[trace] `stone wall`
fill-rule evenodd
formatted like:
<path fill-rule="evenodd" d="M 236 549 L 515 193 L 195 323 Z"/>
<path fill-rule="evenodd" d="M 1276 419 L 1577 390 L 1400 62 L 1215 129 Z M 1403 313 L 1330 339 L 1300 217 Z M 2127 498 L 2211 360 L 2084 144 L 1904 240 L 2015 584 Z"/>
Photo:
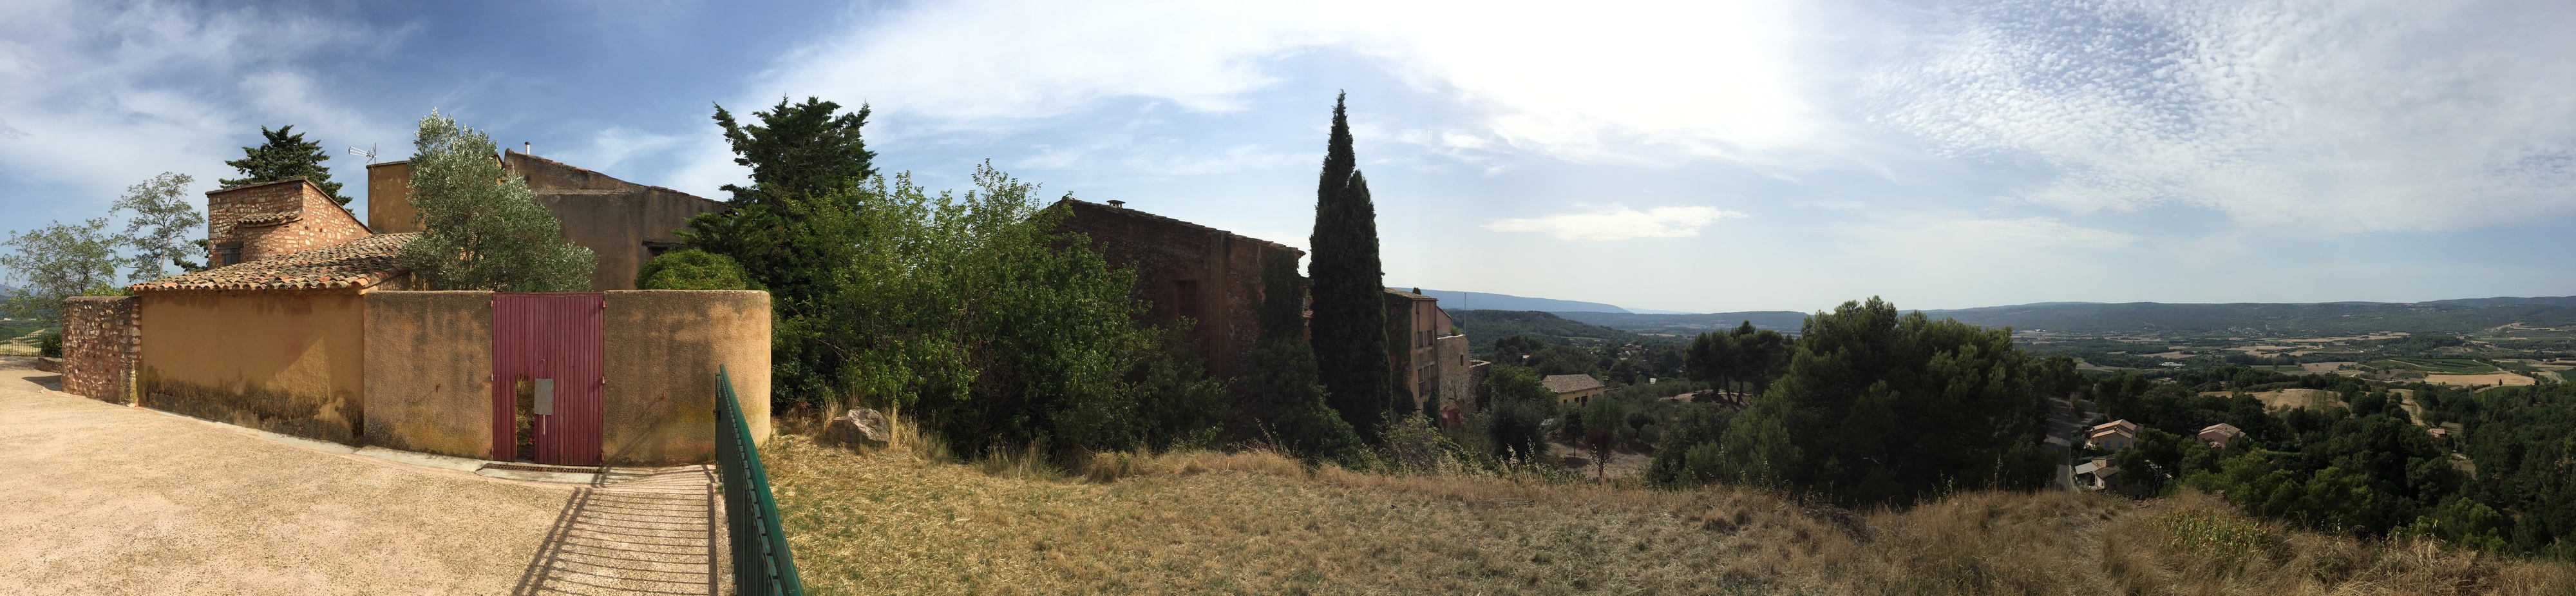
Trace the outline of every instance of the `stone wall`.
<path fill-rule="evenodd" d="M 214 265 L 230 264 L 221 261 L 224 248 L 239 243 L 239 262 L 248 262 L 312 248 L 329 246 L 370 235 L 370 231 L 310 182 L 300 179 L 247 185 L 208 192 L 208 246 L 215 254 L 209 255 Z"/>
<path fill-rule="evenodd" d="M 136 322 L 136 299 L 130 296 L 92 297 L 67 298 L 63 311 L 63 346 L 62 391 L 117 403 L 128 403 L 132 400 L 130 374 L 134 369 L 139 349 L 140 330 Z"/>
<path fill-rule="evenodd" d="M 1469 342 L 1465 335 L 1445 335 L 1435 339 L 1435 358 L 1438 372 L 1437 384 L 1440 403 L 1435 409 L 1452 404 L 1466 403 L 1465 409 L 1472 409 L 1473 383 L 1470 377 Z"/>
<path fill-rule="evenodd" d="M 1295 248 L 1122 207 L 1063 198 L 1054 207 L 1070 211 L 1060 225 L 1063 231 L 1083 233 L 1113 267 L 1132 268 L 1139 277 L 1133 295 L 1153 306 L 1147 317 L 1159 324 L 1173 324 L 1185 318 L 1197 321 L 1191 332 L 1213 376 L 1240 377 L 1249 374 L 1249 357 L 1260 335 L 1258 309 L 1261 299 L 1261 264 L 1269 258 L 1300 259 L 1305 254 Z"/>
<path fill-rule="evenodd" d="M 366 294 L 365 383 L 368 400 L 363 434 L 367 443 L 393 449 L 479 459 L 490 457 L 493 437 L 492 342 L 491 291 L 379 291 Z"/>

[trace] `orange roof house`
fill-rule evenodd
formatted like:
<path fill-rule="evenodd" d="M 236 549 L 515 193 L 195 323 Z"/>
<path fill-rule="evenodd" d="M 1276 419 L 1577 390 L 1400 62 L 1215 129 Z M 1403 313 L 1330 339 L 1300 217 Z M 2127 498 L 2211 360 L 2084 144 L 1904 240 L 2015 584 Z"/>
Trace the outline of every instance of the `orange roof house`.
<path fill-rule="evenodd" d="M 2124 419 L 2117 420 L 2092 427 L 2087 434 L 2087 444 L 2099 448 L 2113 450 L 2120 450 L 2133 447 L 2139 432 L 2139 426 Z"/>
<path fill-rule="evenodd" d="M 1575 374 L 1573 375 L 1548 375 L 1543 378 L 1542 384 L 1557 395 L 1560 404 L 1586 404 L 1591 397 L 1600 395 L 1606 391 L 1606 387 L 1598 380 L 1587 374 Z"/>
<path fill-rule="evenodd" d="M 2244 437 L 2245 433 L 2238 428 L 2226 423 L 2220 423 L 2211 425 L 2201 430 L 2197 435 L 2199 439 L 2214 446 L 2223 447 L 2236 440 Z"/>

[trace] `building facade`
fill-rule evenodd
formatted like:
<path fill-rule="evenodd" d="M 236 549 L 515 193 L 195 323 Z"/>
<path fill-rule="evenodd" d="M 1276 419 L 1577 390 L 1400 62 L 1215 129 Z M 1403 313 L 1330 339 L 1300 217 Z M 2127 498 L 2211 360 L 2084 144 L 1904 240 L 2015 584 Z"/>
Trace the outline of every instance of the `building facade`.
<path fill-rule="evenodd" d="M 218 267 L 280 256 L 304 250 L 334 245 L 370 235 L 371 230 L 331 200 L 319 187 L 301 178 L 245 185 L 207 192 L 209 267 Z"/>
<path fill-rule="evenodd" d="M 687 220 L 697 215 L 727 210 L 725 203 L 661 187 L 634 184 L 601 173 L 515 151 L 505 151 L 500 159 L 505 170 L 524 179 L 538 202 L 557 218 L 564 240 L 592 250 L 597 259 L 591 282 L 592 290 L 631 290 L 644 263 L 663 251 L 685 244 L 677 234 L 686 229 Z M 377 233 L 421 232 L 416 209 L 409 200 L 409 163 L 389 162 L 368 165 L 369 223 Z"/>
<path fill-rule="evenodd" d="M 1157 324 L 1170 325 L 1191 321 L 1190 335 L 1212 376 L 1242 378 L 1250 373 L 1250 355 L 1260 336 L 1258 309 L 1262 301 L 1262 266 L 1266 259 L 1302 260 L 1304 252 L 1288 246 L 1127 208 L 1119 200 L 1103 204 L 1068 198 L 1059 200 L 1052 208 L 1067 210 L 1059 230 L 1082 233 L 1113 268 L 1133 268 L 1138 280 L 1132 295 L 1152 305 L 1147 317 Z"/>

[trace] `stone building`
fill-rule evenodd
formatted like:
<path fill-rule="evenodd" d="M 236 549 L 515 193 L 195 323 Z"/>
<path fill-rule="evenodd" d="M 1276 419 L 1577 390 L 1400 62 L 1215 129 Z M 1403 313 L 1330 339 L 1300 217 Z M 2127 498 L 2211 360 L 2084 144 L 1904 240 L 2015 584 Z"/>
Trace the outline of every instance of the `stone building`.
<path fill-rule="evenodd" d="M 1457 333 L 1454 322 L 1432 297 L 1387 287 L 1390 368 L 1396 375 L 1395 384 L 1413 400 L 1416 412 L 1437 413 L 1443 406 L 1440 401 L 1444 395 L 1461 395 L 1444 391 L 1452 384 L 1462 384 L 1466 373 L 1464 336 Z M 1443 359 L 1442 339 L 1457 337 L 1454 357 Z"/>
<path fill-rule="evenodd" d="M 370 235 L 371 230 L 331 200 L 319 187 L 302 178 L 245 185 L 207 192 L 209 266 L 222 266 L 275 257 L 299 251 L 334 245 Z"/>
<path fill-rule="evenodd" d="M 1548 375 L 1542 378 L 1542 384 L 1555 394 L 1561 405 L 1586 405 L 1591 398 L 1599 396 L 1606 392 L 1606 387 L 1597 379 L 1587 374 L 1573 374 L 1571 375 Z"/>
<path fill-rule="evenodd" d="M 1250 355 L 1260 335 L 1258 311 L 1262 298 L 1262 266 L 1265 259 L 1302 259 L 1304 252 L 1285 245 L 1131 209 L 1118 200 L 1104 204 L 1065 198 L 1050 207 L 1069 211 L 1060 225 L 1061 230 L 1082 233 L 1113 267 L 1133 267 L 1138 279 L 1133 295 L 1151 304 L 1149 319 L 1166 326 L 1187 319 L 1195 322 L 1190 333 L 1212 376 L 1240 378 L 1250 373 Z"/>
<path fill-rule="evenodd" d="M 593 171 L 515 151 L 504 151 L 501 159 L 504 170 L 524 178 L 538 201 L 558 219 L 565 240 L 592 250 L 597 258 L 591 290 L 631 290 L 643 264 L 663 251 L 683 244 L 677 233 L 685 229 L 688 219 L 698 214 L 725 211 L 725 203 L 670 189 L 627 182 Z M 417 211 L 408 199 L 409 166 L 407 160 L 368 165 L 369 200 L 368 221 L 377 233 L 420 232 Z"/>

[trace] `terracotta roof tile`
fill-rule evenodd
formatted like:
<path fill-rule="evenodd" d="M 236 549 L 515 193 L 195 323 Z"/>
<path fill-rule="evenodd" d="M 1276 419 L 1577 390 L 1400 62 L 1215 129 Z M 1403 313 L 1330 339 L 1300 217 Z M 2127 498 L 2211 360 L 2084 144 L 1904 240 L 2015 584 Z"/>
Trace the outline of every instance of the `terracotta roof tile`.
<path fill-rule="evenodd" d="M 1553 392 L 1561 394 L 1571 392 L 1605 387 L 1602 383 L 1588 374 L 1576 374 L 1572 375 L 1549 375 L 1543 378 L 1542 383 Z"/>
<path fill-rule="evenodd" d="M 138 293 L 222 290 L 289 290 L 365 288 L 406 271 L 394 262 L 402 247 L 420 235 L 413 233 L 373 235 L 330 246 L 299 251 L 280 256 L 147 281 L 127 286 L 128 291 Z"/>

